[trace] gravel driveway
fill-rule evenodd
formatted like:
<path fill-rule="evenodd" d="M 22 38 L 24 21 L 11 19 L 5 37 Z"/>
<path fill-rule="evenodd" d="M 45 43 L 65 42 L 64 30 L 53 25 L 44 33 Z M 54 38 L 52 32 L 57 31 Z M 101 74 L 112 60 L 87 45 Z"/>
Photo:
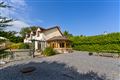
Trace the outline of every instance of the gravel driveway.
<path fill-rule="evenodd" d="M 116 58 L 101 57 L 97 56 L 89 56 L 87 52 L 83 52 L 75 51 L 75 52 L 67 54 L 59 54 L 54 56 L 42 58 L 26 59 L 27 60 L 17 61 L 9 63 L 3 67 L 0 68 L 0 80 L 120 80 L 120 63 L 119 61 L 120 59 Z M 28 73 L 24 73 L 24 74 L 19 71 L 23 68 L 30 67 L 28 66 L 35 67 L 36 69 L 36 70 L 32 72 Z"/>

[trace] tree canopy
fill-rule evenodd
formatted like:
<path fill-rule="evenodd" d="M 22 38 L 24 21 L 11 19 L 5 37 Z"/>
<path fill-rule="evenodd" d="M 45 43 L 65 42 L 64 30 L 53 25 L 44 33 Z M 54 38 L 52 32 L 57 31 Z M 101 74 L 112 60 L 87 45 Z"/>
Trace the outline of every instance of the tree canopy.
<path fill-rule="evenodd" d="M 19 43 L 19 42 L 23 42 L 23 38 L 19 36 L 15 36 L 15 34 L 18 32 L 12 31 L 7 31 L 9 32 L 4 31 L 0 31 L 0 36 L 4 37 L 8 39 L 9 39 L 10 42 Z"/>
<path fill-rule="evenodd" d="M 7 31 L 9 32 L 3 30 L 8 26 L 12 26 L 7 23 L 14 21 L 12 20 L 14 19 L 10 19 L 7 17 L 2 16 L 0 12 L 0 36 L 3 37 L 4 37 L 8 39 L 12 42 L 22 42 L 23 40 L 21 37 L 17 36 L 18 37 L 15 36 L 16 32 L 14 31 Z M 3 2 L 0 2 L 0 9 L 3 8 L 11 8 L 11 6 L 7 5 Z M 0 42 L 6 41 L 1 39 L 0 38 Z"/>
<path fill-rule="evenodd" d="M 13 19 L 9 19 L 6 17 L 1 16 L 1 12 L 0 15 L 0 30 L 2 30 L 6 28 L 4 27 L 11 26 L 11 25 L 7 24 L 12 21 L 13 21 Z M 9 8 L 12 7 L 5 4 L 3 3 L 5 2 L 0 2 L 0 8 Z"/>
<path fill-rule="evenodd" d="M 67 31 L 65 30 L 63 33 L 64 36 L 69 37 L 73 35 L 71 34 Z"/>
<path fill-rule="evenodd" d="M 31 32 L 32 31 L 33 31 L 37 30 L 38 26 L 32 26 L 30 27 L 25 27 L 20 30 L 20 33 L 22 37 L 23 37 L 27 36 L 25 35 Z"/>
<path fill-rule="evenodd" d="M 3 8 L 9 8 L 12 7 L 5 4 L 3 3 L 5 2 L 0 2 L 0 7 Z"/>

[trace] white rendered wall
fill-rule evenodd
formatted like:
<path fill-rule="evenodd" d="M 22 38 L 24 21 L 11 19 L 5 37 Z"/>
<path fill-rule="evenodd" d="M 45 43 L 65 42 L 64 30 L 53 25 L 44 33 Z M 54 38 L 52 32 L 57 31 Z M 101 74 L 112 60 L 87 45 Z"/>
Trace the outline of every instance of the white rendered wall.
<path fill-rule="evenodd" d="M 38 48 L 38 41 L 35 41 L 35 50 L 39 49 Z"/>

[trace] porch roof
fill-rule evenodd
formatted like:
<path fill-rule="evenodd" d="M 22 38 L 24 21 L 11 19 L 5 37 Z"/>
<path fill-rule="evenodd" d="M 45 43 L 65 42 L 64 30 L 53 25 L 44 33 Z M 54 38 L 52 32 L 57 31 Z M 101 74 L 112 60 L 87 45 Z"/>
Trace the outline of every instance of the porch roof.
<path fill-rule="evenodd" d="M 63 36 L 56 36 L 54 37 L 53 37 L 47 40 L 48 41 L 53 41 L 60 40 L 65 41 L 69 41 L 69 39 L 67 37 Z"/>

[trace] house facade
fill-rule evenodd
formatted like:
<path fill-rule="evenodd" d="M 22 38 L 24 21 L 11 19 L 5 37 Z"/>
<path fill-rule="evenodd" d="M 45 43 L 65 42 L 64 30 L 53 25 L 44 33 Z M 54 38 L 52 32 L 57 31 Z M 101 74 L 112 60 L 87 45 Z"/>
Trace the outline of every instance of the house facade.
<path fill-rule="evenodd" d="M 47 47 L 52 47 L 56 52 L 61 53 L 68 53 L 72 51 L 70 40 L 64 36 L 63 36 L 62 32 L 61 32 L 59 27 L 57 26 L 54 27 L 46 29 L 42 28 L 41 27 L 36 30 L 37 31 L 32 31 L 31 33 L 27 34 L 26 35 L 25 40 L 24 38 L 24 43 L 33 43 L 34 42 L 35 51 L 42 51 Z"/>

